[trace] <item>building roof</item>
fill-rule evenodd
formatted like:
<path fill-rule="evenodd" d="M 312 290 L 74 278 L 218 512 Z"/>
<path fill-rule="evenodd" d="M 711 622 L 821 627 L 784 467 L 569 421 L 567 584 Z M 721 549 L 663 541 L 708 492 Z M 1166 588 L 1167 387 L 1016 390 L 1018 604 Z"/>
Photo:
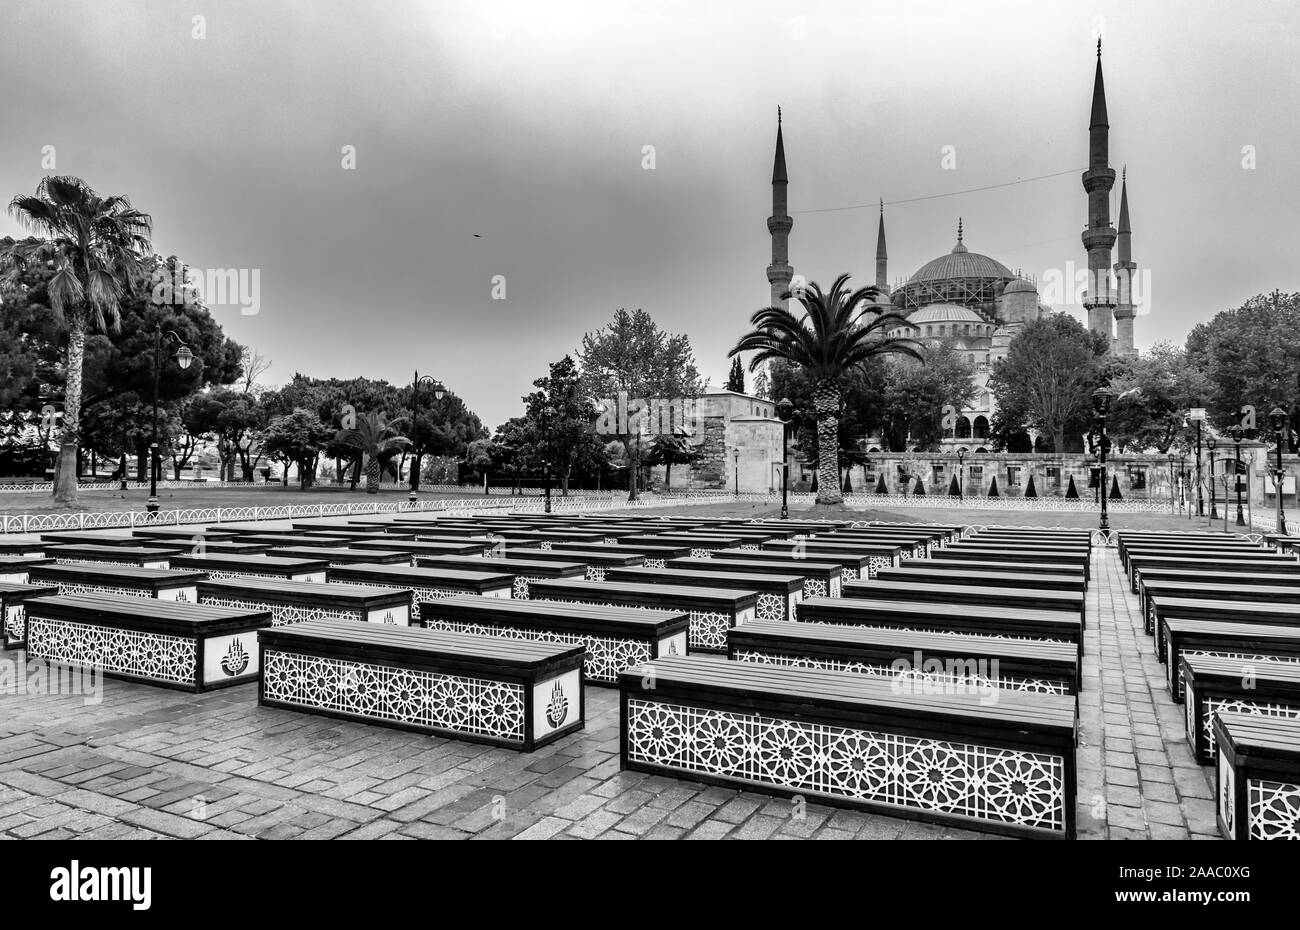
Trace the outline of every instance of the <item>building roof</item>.
<path fill-rule="evenodd" d="M 961 323 L 973 323 L 986 324 L 987 320 L 974 311 L 960 305 L 944 303 L 939 303 L 926 306 L 912 312 L 907 317 L 908 322 L 913 324 L 940 323 L 956 322 Z"/>
<path fill-rule="evenodd" d="M 1037 294 L 1037 290 L 1033 283 L 1023 278 L 1016 278 L 1007 285 L 1004 290 L 1003 294 L 1022 292 Z"/>
<path fill-rule="evenodd" d="M 959 242 L 952 252 L 934 259 L 922 266 L 909 280 L 909 284 L 930 282 L 954 279 L 985 278 L 1014 278 L 1013 273 L 999 262 L 983 254 L 970 251 Z"/>

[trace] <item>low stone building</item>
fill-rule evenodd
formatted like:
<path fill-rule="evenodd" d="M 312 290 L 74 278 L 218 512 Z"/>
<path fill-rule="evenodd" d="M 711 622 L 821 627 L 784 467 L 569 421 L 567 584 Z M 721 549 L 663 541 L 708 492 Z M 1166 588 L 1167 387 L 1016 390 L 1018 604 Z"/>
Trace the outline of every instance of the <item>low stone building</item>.
<path fill-rule="evenodd" d="M 650 468 L 650 490 L 739 490 L 742 494 L 779 490 L 783 424 L 777 416 L 773 402 L 757 396 L 722 390 L 708 393 L 687 402 L 688 411 L 684 419 L 688 444 L 699 460 L 688 466 L 673 466 L 671 472 L 663 465 Z"/>

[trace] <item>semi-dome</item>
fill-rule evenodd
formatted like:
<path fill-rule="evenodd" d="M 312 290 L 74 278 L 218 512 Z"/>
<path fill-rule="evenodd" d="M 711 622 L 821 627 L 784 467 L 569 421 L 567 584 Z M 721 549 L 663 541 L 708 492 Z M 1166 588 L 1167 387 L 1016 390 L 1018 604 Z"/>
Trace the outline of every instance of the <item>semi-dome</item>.
<path fill-rule="evenodd" d="M 940 323 L 974 323 L 983 324 L 987 322 L 981 315 L 968 308 L 954 304 L 931 304 L 914 311 L 907 316 L 908 322 L 913 324 Z"/>
<path fill-rule="evenodd" d="M 1019 293 L 1021 292 L 1037 294 L 1037 290 L 1033 283 L 1023 278 L 1018 277 L 1005 286 L 1004 294 Z"/>

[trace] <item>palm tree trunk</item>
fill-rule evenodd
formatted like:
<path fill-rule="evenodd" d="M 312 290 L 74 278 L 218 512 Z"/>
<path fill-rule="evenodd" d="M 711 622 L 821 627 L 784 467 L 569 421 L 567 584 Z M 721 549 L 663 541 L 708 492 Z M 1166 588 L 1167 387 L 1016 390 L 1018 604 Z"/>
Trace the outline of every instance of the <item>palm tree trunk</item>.
<path fill-rule="evenodd" d="M 843 499 L 840 483 L 837 479 L 839 474 L 838 455 L 838 437 L 840 394 L 839 386 L 832 380 L 827 379 L 817 383 L 813 398 L 817 417 L 818 469 L 819 474 L 817 504 L 840 504 Z"/>
<path fill-rule="evenodd" d="M 377 457 L 369 456 L 365 469 L 366 479 L 366 492 L 369 494 L 376 494 L 379 492 L 380 480 L 380 464 Z"/>
<path fill-rule="evenodd" d="M 68 506 L 74 506 L 78 503 L 77 484 L 77 441 L 79 430 L 85 338 L 85 322 L 79 313 L 71 316 L 69 323 L 69 336 L 64 407 L 63 427 L 60 439 L 60 448 L 54 476 L 54 498 L 57 503 Z"/>

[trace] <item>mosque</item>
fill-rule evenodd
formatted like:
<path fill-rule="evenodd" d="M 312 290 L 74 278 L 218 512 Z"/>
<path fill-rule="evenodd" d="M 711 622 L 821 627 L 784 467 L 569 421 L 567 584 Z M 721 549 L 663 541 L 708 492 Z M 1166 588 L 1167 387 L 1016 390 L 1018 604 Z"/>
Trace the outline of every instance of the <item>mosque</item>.
<path fill-rule="evenodd" d="M 955 431 L 943 444 L 950 451 L 984 452 L 996 400 L 987 386 L 993 364 L 1006 357 L 1010 342 L 1024 325 L 1050 310 L 1040 303 L 1036 280 L 965 246 L 962 220 L 958 218 L 956 243 L 950 251 L 925 263 L 913 275 L 889 286 L 884 209 L 882 200 L 875 259 L 875 284 L 882 295 L 880 304 L 905 317 L 909 325 L 890 334 L 948 343 L 974 365 L 975 398 L 959 415 Z M 1081 236 L 1090 271 L 1084 304 L 1090 329 L 1107 337 L 1115 354 L 1135 355 L 1133 322 L 1136 314 L 1130 284 L 1137 266 L 1132 260 L 1126 177 L 1122 178 L 1118 230 L 1111 225 L 1110 196 L 1117 174 L 1109 165 L 1107 112 L 1101 58 L 1101 43 L 1099 39 L 1089 126 L 1089 161 L 1081 180 L 1087 197 L 1087 224 Z M 788 178 L 781 121 L 779 112 L 772 186 L 772 215 L 768 219 L 772 258 L 767 270 L 772 306 L 788 307 L 787 293 L 795 276 L 788 249 L 793 222 L 787 207 Z M 1112 247 L 1119 252 L 1112 267 Z"/>

